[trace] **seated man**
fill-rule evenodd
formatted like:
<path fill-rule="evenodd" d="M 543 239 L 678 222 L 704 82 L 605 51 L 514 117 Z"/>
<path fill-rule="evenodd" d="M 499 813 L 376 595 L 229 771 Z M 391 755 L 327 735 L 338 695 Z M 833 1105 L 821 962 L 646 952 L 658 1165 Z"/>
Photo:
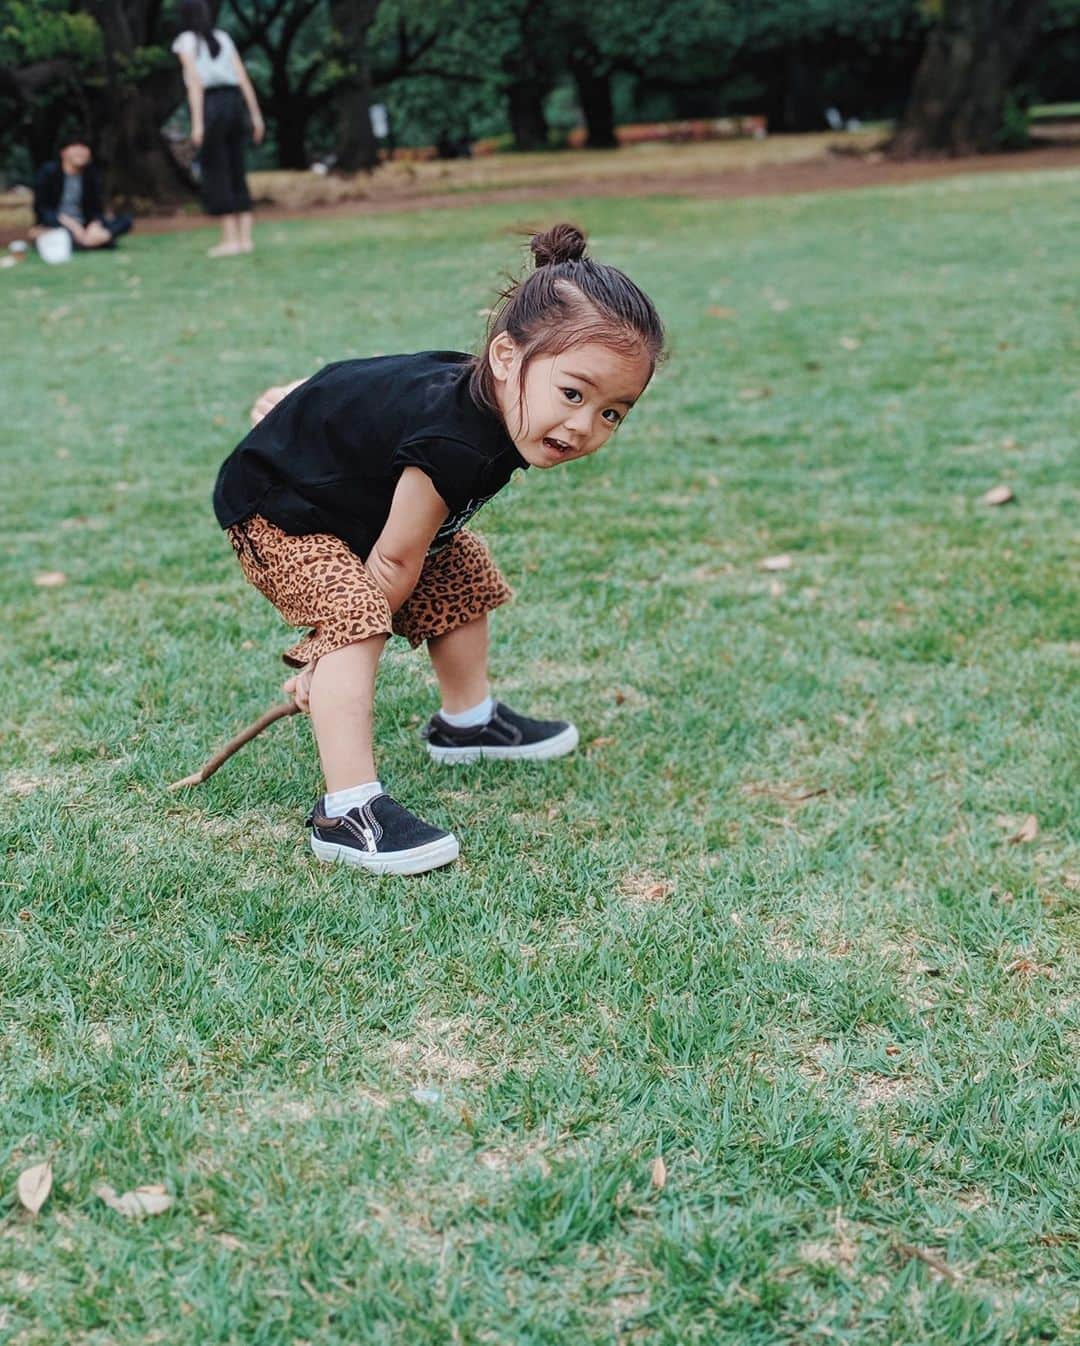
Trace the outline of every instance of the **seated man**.
<path fill-rule="evenodd" d="M 99 181 L 89 145 L 80 136 L 73 135 L 65 138 L 60 147 L 59 159 L 45 164 L 37 174 L 34 187 L 34 210 L 36 225 L 31 236 L 50 228 L 63 227 L 69 232 L 76 249 L 94 249 L 114 246 L 117 238 L 131 229 L 133 222 L 129 216 L 105 217 Z"/>

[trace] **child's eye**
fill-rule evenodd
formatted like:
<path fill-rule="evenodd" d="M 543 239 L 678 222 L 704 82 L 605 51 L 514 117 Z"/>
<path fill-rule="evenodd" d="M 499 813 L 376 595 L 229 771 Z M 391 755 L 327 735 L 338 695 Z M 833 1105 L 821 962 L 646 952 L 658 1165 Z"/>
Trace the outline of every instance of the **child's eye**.
<path fill-rule="evenodd" d="M 575 404 L 583 400 L 581 392 L 573 388 L 563 388 L 562 391 L 567 398 Z"/>
<path fill-rule="evenodd" d="M 612 409 L 608 409 L 602 413 L 603 417 L 611 426 L 617 426 L 621 421 L 622 417 L 618 412 Z"/>

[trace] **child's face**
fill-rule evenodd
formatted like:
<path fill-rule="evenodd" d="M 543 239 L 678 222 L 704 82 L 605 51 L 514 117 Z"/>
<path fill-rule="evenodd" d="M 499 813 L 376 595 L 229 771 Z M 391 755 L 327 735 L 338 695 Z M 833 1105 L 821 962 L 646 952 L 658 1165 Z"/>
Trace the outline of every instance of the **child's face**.
<path fill-rule="evenodd" d="M 521 350 L 505 332 L 492 341 L 489 357 L 496 384 L 499 405 L 506 428 L 520 454 L 532 467 L 547 468 L 592 454 L 604 444 L 644 390 L 653 370 L 645 351 L 630 356 L 599 344 L 578 345 L 554 356 L 536 356 L 526 368 L 523 391 L 521 385 Z"/>

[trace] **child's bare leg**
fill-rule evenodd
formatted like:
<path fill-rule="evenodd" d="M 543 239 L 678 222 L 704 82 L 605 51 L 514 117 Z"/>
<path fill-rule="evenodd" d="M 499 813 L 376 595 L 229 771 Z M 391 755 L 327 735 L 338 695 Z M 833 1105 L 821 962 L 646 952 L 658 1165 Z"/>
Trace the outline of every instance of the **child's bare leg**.
<path fill-rule="evenodd" d="M 375 674 L 386 637 L 379 635 L 341 648 L 321 657 L 311 676 L 309 709 L 328 794 L 376 779 L 373 751 L 372 730 Z"/>
<path fill-rule="evenodd" d="M 428 641 L 429 654 L 439 682 L 443 705 L 440 713 L 432 717 L 423 733 L 430 756 L 439 763 L 472 762 L 485 757 L 507 760 L 539 760 L 566 755 L 578 744 L 578 731 L 570 722 L 538 720 L 520 714 L 492 700 L 488 675 L 488 624 L 486 615 Z"/>
<path fill-rule="evenodd" d="M 237 243 L 240 250 L 246 252 L 253 251 L 253 240 L 252 236 L 253 216 L 250 211 L 236 215 L 237 227 Z"/>
<path fill-rule="evenodd" d="M 458 842 L 452 834 L 423 821 L 386 794 L 376 779 L 372 747 L 373 694 L 376 669 L 386 638 L 380 634 L 320 657 L 310 677 L 309 707 L 328 792 L 313 811 L 311 845 L 316 858 L 328 862 L 346 862 L 376 873 L 419 874 L 449 863 L 458 857 Z"/>
<path fill-rule="evenodd" d="M 428 652 L 439 683 L 444 710 L 452 714 L 466 711 L 484 701 L 491 694 L 487 668 L 489 644 L 488 621 L 486 615 L 428 641 Z"/>

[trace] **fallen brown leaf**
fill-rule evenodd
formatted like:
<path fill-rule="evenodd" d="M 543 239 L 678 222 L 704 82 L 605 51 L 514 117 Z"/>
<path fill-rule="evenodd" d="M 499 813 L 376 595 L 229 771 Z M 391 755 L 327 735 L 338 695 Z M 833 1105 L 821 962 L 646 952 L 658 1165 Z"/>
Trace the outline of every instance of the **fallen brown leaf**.
<path fill-rule="evenodd" d="M 793 565 L 793 560 L 790 554 L 784 553 L 762 559 L 759 563 L 759 568 L 770 572 L 785 571 L 791 569 Z"/>
<path fill-rule="evenodd" d="M 740 390 L 737 395 L 740 400 L 747 401 L 753 401 L 766 399 L 772 395 L 772 389 L 766 385 L 759 387 L 746 387 Z"/>
<path fill-rule="evenodd" d="M 655 1190 L 661 1190 L 665 1187 L 667 1179 L 667 1174 L 666 1165 L 662 1155 L 657 1155 L 654 1159 L 651 1168 L 651 1184 Z"/>
<path fill-rule="evenodd" d="M 33 1215 L 38 1213 L 50 1194 L 53 1178 L 51 1163 L 47 1161 L 25 1169 L 19 1176 L 17 1182 L 17 1194 L 21 1205 Z"/>
<path fill-rule="evenodd" d="M 675 885 L 672 881 L 658 878 L 654 875 L 646 873 L 624 875 L 620 885 L 620 893 L 639 902 L 662 902 L 675 891 Z"/>
<path fill-rule="evenodd" d="M 41 573 L 34 578 L 34 584 L 39 587 L 56 587 L 62 585 L 66 582 L 67 578 L 65 572 L 55 571 Z"/>
<path fill-rule="evenodd" d="M 715 318 L 728 320 L 737 317 L 737 310 L 729 307 L 721 306 L 710 306 L 707 310 L 708 315 Z"/>
<path fill-rule="evenodd" d="M 989 506 L 999 506 L 1015 501 L 1015 495 L 1011 488 L 1006 485 L 1002 484 L 987 490 L 981 498 L 982 502 Z"/>
<path fill-rule="evenodd" d="M 1008 844 L 1021 844 L 1033 842 L 1039 836 L 1039 826 L 1035 815 L 1029 814 L 1024 820 L 1017 831 L 1006 839 Z"/>
<path fill-rule="evenodd" d="M 1015 960 L 1007 966 L 1006 971 L 1011 974 L 1019 975 L 1024 977 L 1041 976 L 1053 979 L 1054 973 L 1052 969 L 1039 964 L 1029 957 L 1024 956 Z"/>
<path fill-rule="evenodd" d="M 861 345 L 861 341 L 857 338 L 849 336 L 840 336 L 839 343 L 842 348 L 848 351 L 858 350 Z"/>
<path fill-rule="evenodd" d="M 174 1199 L 161 1184 L 152 1184 L 140 1186 L 132 1191 L 128 1191 L 118 1196 L 114 1189 L 108 1184 L 101 1184 L 94 1189 L 94 1193 L 113 1210 L 127 1218 L 136 1218 L 163 1213 L 172 1206 Z"/>

